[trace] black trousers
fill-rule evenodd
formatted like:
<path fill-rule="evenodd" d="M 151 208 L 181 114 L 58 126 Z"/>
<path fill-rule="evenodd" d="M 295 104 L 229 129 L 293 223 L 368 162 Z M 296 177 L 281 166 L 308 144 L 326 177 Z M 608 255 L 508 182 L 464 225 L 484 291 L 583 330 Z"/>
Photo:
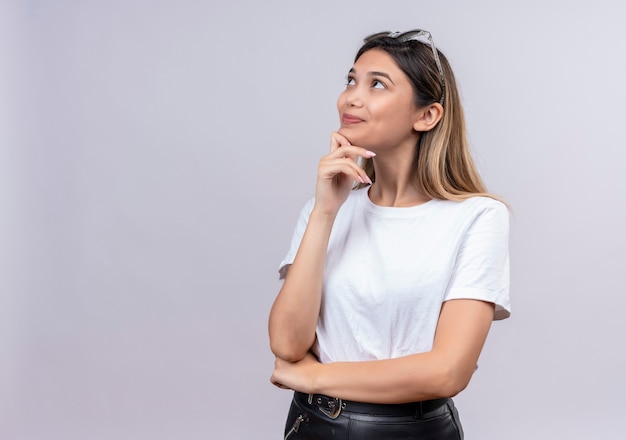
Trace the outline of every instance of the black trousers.
<path fill-rule="evenodd" d="M 287 419 L 284 440 L 400 440 L 463 440 L 463 433 L 457 411 L 451 398 L 395 405 L 372 404 L 340 400 L 321 395 L 311 395 L 295 392 Z"/>

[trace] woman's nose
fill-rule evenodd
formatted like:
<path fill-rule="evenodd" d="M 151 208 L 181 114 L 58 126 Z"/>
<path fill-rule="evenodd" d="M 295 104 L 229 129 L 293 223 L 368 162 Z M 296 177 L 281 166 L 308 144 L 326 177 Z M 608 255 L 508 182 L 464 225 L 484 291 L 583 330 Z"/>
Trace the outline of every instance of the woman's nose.
<path fill-rule="evenodd" d="M 355 87 L 346 91 L 346 103 L 348 106 L 355 107 L 359 107 L 363 105 L 363 100 L 361 94 L 360 88 L 359 87 Z"/>

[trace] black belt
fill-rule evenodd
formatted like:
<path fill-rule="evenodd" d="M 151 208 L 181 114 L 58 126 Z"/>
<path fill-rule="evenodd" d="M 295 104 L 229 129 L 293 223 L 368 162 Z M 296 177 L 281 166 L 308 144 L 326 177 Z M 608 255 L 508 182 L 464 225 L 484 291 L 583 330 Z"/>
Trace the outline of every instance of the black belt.
<path fill-rule="evenodd" d="M 306 394 L 295 391 L 295 396 L 300 404 L 311 407 L 315 407 L 331 418 L 337 418 L 342 411 L 369 415 L 392 416 L 413 416 L 419 419 L 423 418 L 430 412 L 440 408 L 447 403 L 449 399 L 445 398 L 400 404 L 377 404 L 349 401 L 318 394 Z"/>

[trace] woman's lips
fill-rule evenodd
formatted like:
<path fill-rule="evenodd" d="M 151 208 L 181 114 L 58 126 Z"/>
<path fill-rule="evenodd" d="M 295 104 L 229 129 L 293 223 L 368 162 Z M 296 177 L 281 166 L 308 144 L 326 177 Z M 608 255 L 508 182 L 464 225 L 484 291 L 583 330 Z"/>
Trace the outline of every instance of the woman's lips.
<path fill-rule="evenodd" d="M 355 124 L 359 123 L 364 122 L 364 120 L 356 116 L 348 114 L 343 114 L 342 117 L 342 123 L 345 124 Z"/>

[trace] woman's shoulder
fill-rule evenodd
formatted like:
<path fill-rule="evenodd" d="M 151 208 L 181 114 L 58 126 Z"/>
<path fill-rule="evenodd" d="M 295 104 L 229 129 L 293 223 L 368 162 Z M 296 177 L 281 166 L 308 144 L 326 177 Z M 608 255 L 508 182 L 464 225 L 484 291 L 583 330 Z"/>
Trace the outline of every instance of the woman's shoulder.
<path fill-rule="evenodd" d="M 509 210 L 506 204 L 501 201 L 491 197 L 483 195 L 475 195 L 459 201 L 445 200 L 438 200 L 431 202 L 433 217 L 452 221 L 452 219 L 464 224 L 471 224 L 475 222 L 479 222 L 483 224 L 493 224 L 504 225 L 509 223 Z"/>
<path fill-rule="evenodd" d="M 493 209 L 498 210 L 504 210 L 508 211 L 507 205 L 503 202 L 494 197 L 492 197 L 485 195 L 475 195 L 477 196 L 472 196 L 466 199 L 461 202 L 473 207 L 477 207 Z"/>
<path fill-rule="evenodd" d="M 442 207 L 449 207 L 450 209 L 467 210 L 485 210 L 504 211 L 508 212 L 508 208 L 505 203 L 493 197 L 485 195 L 477 195 L 473 196 L 470 196 L 461 200 L 438 200 L 436 204 Z"/>

